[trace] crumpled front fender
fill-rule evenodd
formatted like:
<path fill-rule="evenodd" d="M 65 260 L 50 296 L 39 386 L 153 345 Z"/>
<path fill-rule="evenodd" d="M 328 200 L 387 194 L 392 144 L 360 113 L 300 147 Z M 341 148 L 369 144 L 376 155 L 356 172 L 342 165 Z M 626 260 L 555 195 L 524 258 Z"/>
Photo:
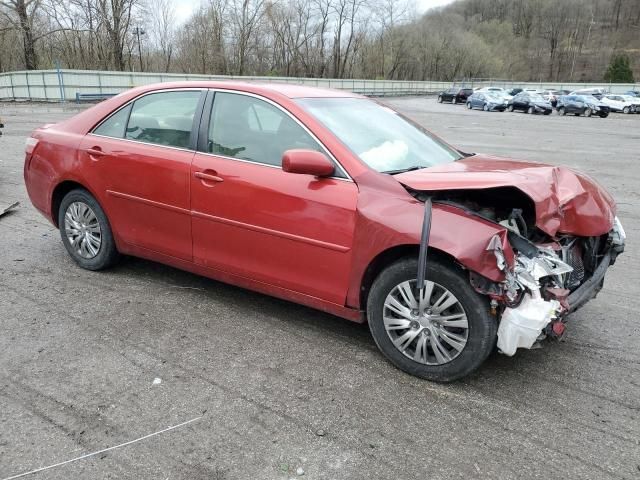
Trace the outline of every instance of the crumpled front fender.
<path fill-rule="evenodd" d="M 367 268 L 375 258 L 384 252 L 395 247 L 410 245 L 419 246 L 424 214 L 424 203 L 410 197 L 402 187 L 394 192 L 382 192 L 377 189 L 360 188 L 353 250 L 354 255 L 347 299 L 347 305 L 360 308 L 360 289 Z M 453 257 L 463 266 L 495 282 L 503 282 L 506 274 L 497 267 L 494 251 L 486 249 L 488 244 L 495 235 L 500 239 L 505 258 L 510 268 L 513 264 L 514 253 L 507 239 L 507 230 L 503 227 L 454 206 L 434 204 L 433 208 L 429 248 L 439 250 Z"/>

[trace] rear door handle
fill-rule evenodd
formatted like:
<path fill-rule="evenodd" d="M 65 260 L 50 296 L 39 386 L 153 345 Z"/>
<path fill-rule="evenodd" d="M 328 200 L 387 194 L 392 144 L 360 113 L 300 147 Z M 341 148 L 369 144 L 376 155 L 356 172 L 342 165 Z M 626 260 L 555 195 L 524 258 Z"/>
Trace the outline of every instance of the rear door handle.
<path fill-rule="evenodd" d="M 90 156 L 96 156 L 98 157 L 106 155 L 106 153 L 102 151 L 101 147 L 95 146 L 93 147 L 87 148 L 86 151 Z"/>
<path fill-rule="evenodd" d="M 194 173 L 194 176 L 199 179 L 203 181 L 203 183 L 210 182 L 223 182 L 223 178 L 217 176 L 215 171 L 210 170 L 206 170 L 204 171 L 199 171 Z"/>

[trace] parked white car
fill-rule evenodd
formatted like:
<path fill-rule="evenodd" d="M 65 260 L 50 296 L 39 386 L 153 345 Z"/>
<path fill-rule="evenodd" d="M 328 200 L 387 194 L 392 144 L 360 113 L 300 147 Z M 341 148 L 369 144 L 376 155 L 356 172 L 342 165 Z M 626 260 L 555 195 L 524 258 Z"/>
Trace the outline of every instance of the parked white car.
<path fill-rule="evenodd" d="M 582 89 L 576 90 L 570 93 L 570 95 L 592 95 L 599 99 L 601 99 L 604 95 L 608 94 L 607 90 L 604 88 L 589 88 L 585 89 Z"/>
<path fill-rule="evenodd" d="M 631 113 L 640 113 L 640 98 L 624 95 L 609 94 L 602 97 L 601 101 L 609 106 L 611 111 L 616 112 L 621 112 L 626 114 Z"/>
<path fill-rule="evenodd" d="M 504 88 L 491 86 L 489 87 L 482 87 L 475 91 L 494 95 L 497 95 L 503 98 L 507 101 L 511 100 L 514 97 L 508 93 Z"/>

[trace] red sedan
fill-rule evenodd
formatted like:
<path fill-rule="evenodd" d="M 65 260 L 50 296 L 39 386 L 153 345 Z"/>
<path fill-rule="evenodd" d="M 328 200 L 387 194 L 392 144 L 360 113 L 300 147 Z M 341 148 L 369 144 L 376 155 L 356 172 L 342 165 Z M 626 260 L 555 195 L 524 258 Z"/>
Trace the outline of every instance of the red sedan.
<path fill-rule="evenodd" d="M 62 122 L 37 129 L 27 141 L 24 179 L 33 205 L 60 229 L 63 244 L 77 264 L 92 271 L 108 268 L 123 254 L 142 257 L 323 310 L 357 322 L 367 321 L 379 349 L 402 370 L 430 380 L 451 381 L 471 373 L 496 347 L 507 355 L 564 332 L 567 315 L 593 297 L 602 286 L 606 270 L 624 248 L 625 236 L 610 196 L 592 180 L 569 169 L 460 152 L 391 109 L 356 94 L 288 85 L 197 82 L 150 85 L 130 90 Z"/>

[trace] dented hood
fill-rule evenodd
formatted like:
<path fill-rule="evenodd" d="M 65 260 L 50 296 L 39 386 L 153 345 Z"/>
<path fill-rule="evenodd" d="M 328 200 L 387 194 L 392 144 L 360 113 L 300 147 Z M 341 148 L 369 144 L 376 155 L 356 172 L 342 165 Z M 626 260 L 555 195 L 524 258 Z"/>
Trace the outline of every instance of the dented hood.
<path fill-rule="evenodd" d="M 551 236 L 561 233 L 583 236 L 597 236 L 609 232 L 613 226 L 616 207 L 612 197 L 592 179 L 565 167 L 559 167 L 536 163 L 515 161 L 486 155 L 475 155 L 456 162 L 404 173 L 394 176 L 400 183 L 414 190 L 423 191 L 445 191 L 515 187 L 531 198 L 535 205 L 537 227 Z"/>

